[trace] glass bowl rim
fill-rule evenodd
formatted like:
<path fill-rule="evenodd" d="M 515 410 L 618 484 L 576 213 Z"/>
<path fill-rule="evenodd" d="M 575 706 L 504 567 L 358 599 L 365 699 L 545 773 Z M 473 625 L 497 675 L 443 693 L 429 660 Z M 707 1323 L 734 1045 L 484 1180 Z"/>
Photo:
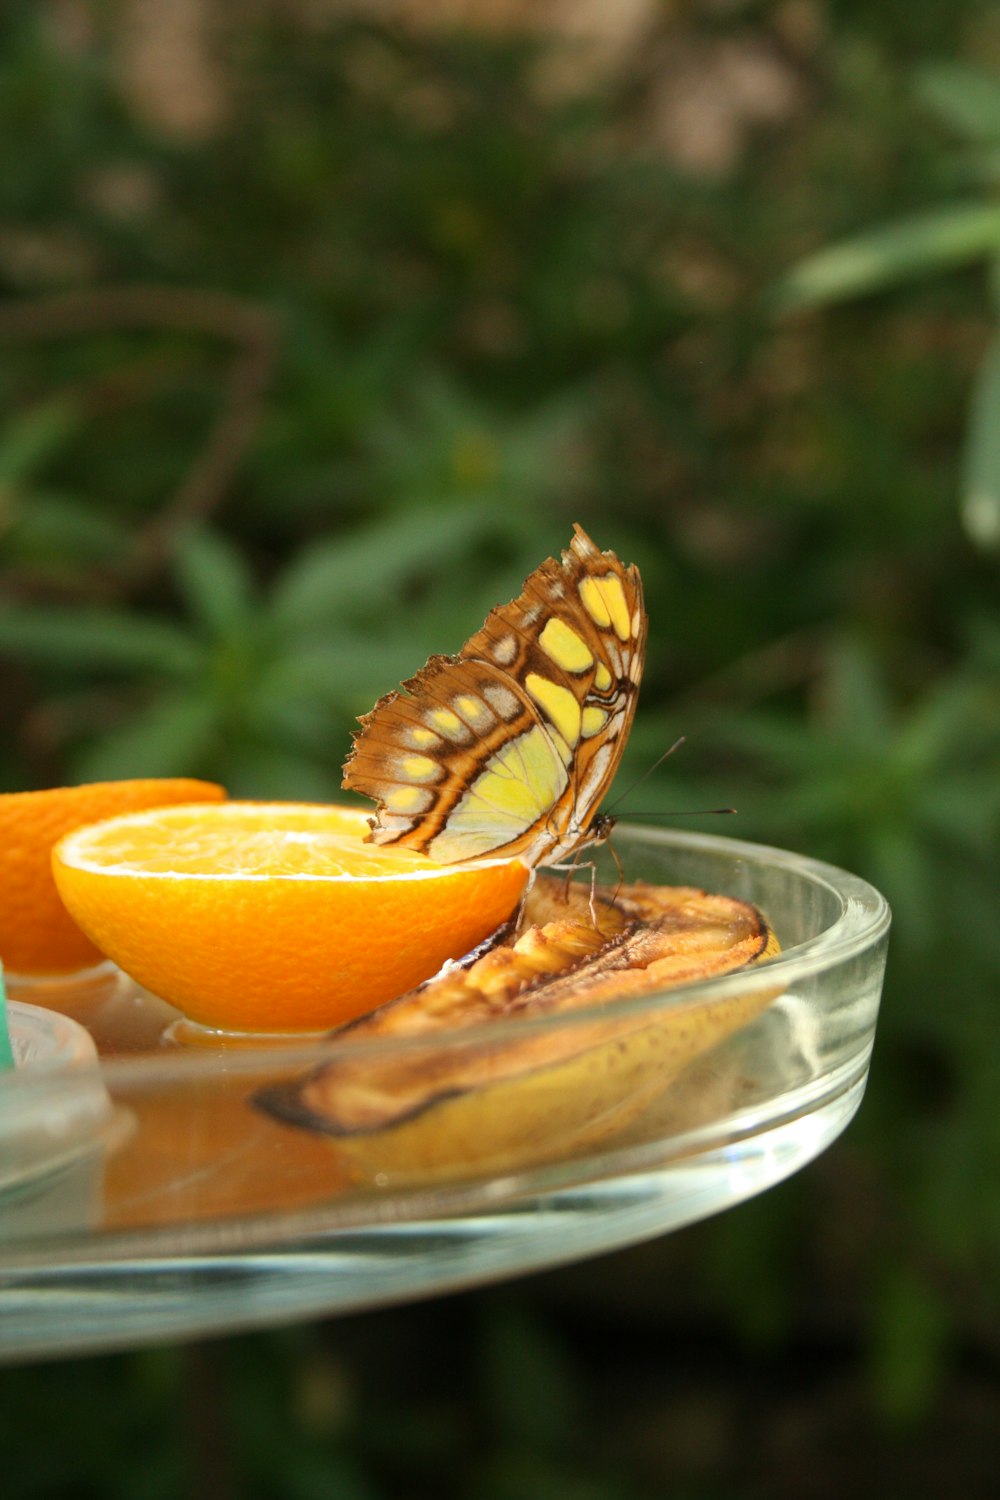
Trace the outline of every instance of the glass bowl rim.
<path fill-rule="evenodd" d="M 273 1065 L 285 1070 L 312 1070 L 347 1056 L 356 1063 L 367 1057 L 414 1056 L 448 1047 L 494 1046 L 570 1027 L 667 1013 L 687 1005 L 708 1005 L 734 996 L 786 989 L 796 982 L 833 968 L 877 945 L 888 931 L 892 916 L 886 898 L 864 879 L 829 863 L 776 846 L 684 830 L 666 830 L 623 821 L 615 825 L 614 844 L 703 852 L 708 856 L 782 868 L 795 879 L 822 888 L 834 897 L 840 910 L 825 928 L 762 963 L 629 998 L 613 997 L 596 1005 L 544 1015 L 518 1015 L 411 1036 L 367 1039 L 349 1035 L 349 1027 L 306 1033 L 205 1033 L 205 1044 L 102 1057 L 99 1064 L 107 1084 L 118 1088 L 162 1086 L 174 1080 L 187 1083 L 218 1076 L 221 1068 L 228 1076 L 260 1074 Z M 12 1075 L 15 1087 L 34 1083 L 24 1069 Z M 47 1072 L 36 1081 L 52 1086 L 53 1073 Z"/>

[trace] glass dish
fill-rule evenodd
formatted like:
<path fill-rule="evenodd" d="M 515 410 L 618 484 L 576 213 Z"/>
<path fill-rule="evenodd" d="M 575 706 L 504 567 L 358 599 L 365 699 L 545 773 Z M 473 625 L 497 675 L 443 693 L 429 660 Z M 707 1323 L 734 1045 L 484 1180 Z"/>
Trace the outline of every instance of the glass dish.
<path fill-rule="evenodd" d="M 3 1075 L 0 1084 L 15 1076 L 30 1079 L 30 1088 L 0 1087 L 0 1206 L 0 1238 L 16 1223 L 17 1215 L 3 1209 L 84 1157 L 94 1158 L 104 1150 L 113 1113 L 112 1105 L 102 1080 L 94 1041 L 85 1028 L 64 1014 L 33 1005 L 14 1002 L 9 1005 L 8 1018 L 16 1075 Z"/>
<path fill-rule="evenodd" d="M 885 963 L 890 913 L 881 895 L 853 875 L 791 853 L 728 839 L 621 826 L 613 838 L 627 880 L 695 886 L 752 902 L 767 915 L 783 946 L 779 957 L 725 976 L 554 1017 L 519 1018 L 392 1043 L 339 1037 L 241 1037 L 202 1032 L 113 970 L 99 983 L 46 989 L 44 1002 L 86 1026 L 101 1059 L 89 1065 L 112 1104 L 113 1122 L 86 1152 L 86 1192 L 72 1178 L 79 1161 L 0 1191 L 0 1356 L 21 1357 L 219 1331 L 390 1302 L 562 1262 L 677 1228 L 757 1193 L 811 1160 L 839 1134 L 859 1106 L 867 1077 Z M 462 1093 L 447 1088 L 380 1129 L 327 1134 L 290 1122 L 286 1102 L 318 1068 L 349 1065 L 352 1076 L 384 1081 L 387 1067 L 451 1072 L 461 1058 L 477 1085 Z M 4 1124 L 30 1109 L 36 1119 L 59 1103 L 59 1079 L 18 1068 L 0 1087 L 19 1101 L 0 1114 L 0 1159 Z M 602 850 L 597 874 L 613 883 L 616 869 Z M 530 1063 L 511 1071 L 512 1048 Z"/>

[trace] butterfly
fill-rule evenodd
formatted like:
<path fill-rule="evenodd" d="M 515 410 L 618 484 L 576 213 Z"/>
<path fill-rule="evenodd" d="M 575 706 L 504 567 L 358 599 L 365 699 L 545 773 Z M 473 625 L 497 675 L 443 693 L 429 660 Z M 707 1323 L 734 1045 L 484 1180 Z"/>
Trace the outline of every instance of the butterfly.
<path fill-rule="evenodd" d="M 608 835 L 615 821 L 598 809 L 616 771 L 633 721 L 644 662 L 647 628 L 640 575 L 635 565 L 624 566 L 612 551 L 600 551 L 578 524 L 568 549 L 530 573 L 518 598 L 491 610 L 482 628 L 453 656 L 433 655 L 417 674 L 380 699 L 359 721 L 342 785 L 378 801 L 368 841 L 414 848 L 442 865 L 485 856 L 518 857 L 530 867 L 553 864 Z"/>

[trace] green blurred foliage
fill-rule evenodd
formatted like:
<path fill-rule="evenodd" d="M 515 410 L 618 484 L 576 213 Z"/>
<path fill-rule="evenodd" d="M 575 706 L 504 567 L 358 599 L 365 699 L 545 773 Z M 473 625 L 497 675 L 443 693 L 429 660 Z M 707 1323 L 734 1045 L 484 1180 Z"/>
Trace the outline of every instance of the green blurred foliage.
<path fill-rule="evenodd" d="M 967 194 L 970 183 L 983 189 L 981 197 L 960 199 L 945 206 L 908 215 L 888 225 L 818 251 L 794 269 L 779 288 L 778 303 L 787 309 L 817 306 L 891 287 L 917 276 L 939 273 L 972 263 L 988 266 L 995 305 L 1000 284 L 1000 208 L 995 197 L 1000 174 L 1000 78 L 977 67 L 954 63 L 925 66 L 916 74 L 915 93 L 960 143 L 953 167 L 954 189 Z M 983 357 L 974 390 L 965 442 L 961 504 L 962 518 L 973 542 L 1000 554 L 1000 341 L 993 339 Z"/>
<path fill-rule="evenodd" d="M 7 711 L 0 780 L 8 788 L 122 775 L 203 774 L 249 795 L 334 798 L 355 717 L 435 651 L 452 651 L 579 522 L 643 569 L 652 623 L 646 685 L 620 785 L 628 785 L 682 732 L 688 743 L 617 812 L 642 818 L 733 802 L 740 813 L 724 830 L 837 860 L 881 885 L 897 917 L 870 1096 L 845 1141 L 799 1180 L 718 1221 L 659 1244 L 637 1322 L 687 1330 L 692 1309 L 720 1346 L 765 1360 L 830 1335 L 818 1308 L 839 1308 L 865 1414 L 895 1434 L 949 1407 L 971 1359 L 996 1375 L 1000 1056 L 992 1042 L 1000 983 L 1000 521 L 1000 370 L 995 331 L 1000 258 L 1000 38 L 987 6 L 921 0 L 906 9 L 817 0 L 808 7 L 696 7 L 630 65 L 558 90 L 540 84 L 545 42 L 253 8 L 228 51 L 224 120 L 192 141 L 156 127 L 123 89 L 114 11 L 95 7 L 82 37 L 59 25 L 73 7 L 7 6 L 0 57 L 0 644 Z M 248 1341 L 252 1359 L 220 1354 L 241 1495 L 353 1497 L 416 1493 L 620 1500 L 664 1491 L 651 1427 L 633 1464 L 619 1442 L 613 1469 L 574 1448 L 594 1414 L 586 1357 L 530 1289 L 476 1327 L 476 1411 L 493 1425 L 478 1463 L 461 1433 L 463 1408 L 403 1399 L 338 1416 L 344 1372 L 313 1332 Z M 182 1355 L 153 1351 L 94 1364 L 93 1415 L 71 1365 L 58 1371 L 73 1452 L 15 1453 L 25 1495 L 176 1494 L 186 1459 L 151 1414 L 182 1403 Z M 797 91 L 782 127 L 748 129 L 725 171 L 693 172 L 658 137 L 657 71 L 676 33 L 702 44 L 767 45 L 794 75 Z M 749 1468 L 690 1460 L 671 1495 L 760 1494 Z M 25 1405 L 24 1432 L 44 1432 L 53 1375 L 26 1371 L 0 1380 Z M 623 1359 L 607 1410 L 621 1413 L 629 1368 Z M 386 1360 L 411 1357 L 380 1325 Z"/>

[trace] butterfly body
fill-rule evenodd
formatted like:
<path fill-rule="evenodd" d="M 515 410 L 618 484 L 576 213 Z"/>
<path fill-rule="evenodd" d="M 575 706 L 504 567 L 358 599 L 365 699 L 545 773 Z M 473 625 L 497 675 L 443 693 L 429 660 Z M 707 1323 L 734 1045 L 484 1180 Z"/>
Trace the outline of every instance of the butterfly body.
<path fill-rule="evenodd" d="M 608 835 L 612 820 L 597 811 L 621 757 L 634 715 L 645 654 L 646 619 L 638 570 L 599 550 L 579 526 L 561 560 L 549 559 L 530 575 L 517 599 L 492 609 L 484 624 L 454 656 L 435 656 L 397 691 L 387 694 L 363 717 L 344 771 L 344 785 L 377 800 L 370 841 L 410 846 L 445 864 L 486 856 L 519 857 L 528 865 L 553 864 Z"/>

